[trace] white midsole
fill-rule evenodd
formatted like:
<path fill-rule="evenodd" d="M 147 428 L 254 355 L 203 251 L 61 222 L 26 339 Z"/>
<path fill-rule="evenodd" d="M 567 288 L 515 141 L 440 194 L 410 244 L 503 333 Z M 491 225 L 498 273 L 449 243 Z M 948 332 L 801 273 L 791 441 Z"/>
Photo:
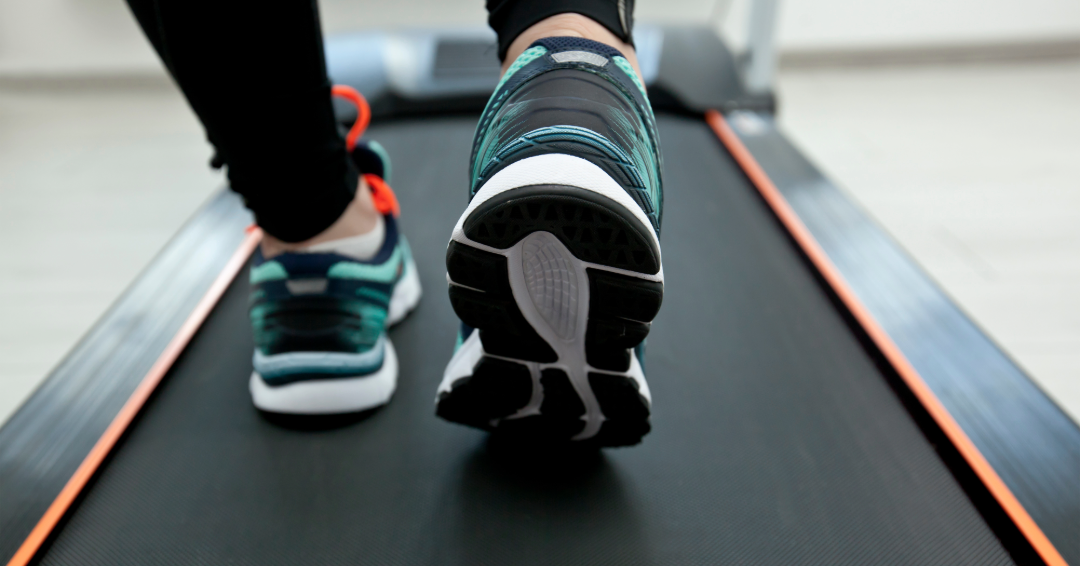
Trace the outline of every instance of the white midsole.
<path fill-rule="evenodd" d="M 410 257 L 405 266 L 405 271 L 400 281 L 396 284 L 390 300 L 386 323 L 387 327 L 393 326 L 405 318 L 408 313 L 418 305 L 422 295 L 422 290 L 418 273 L 414 260 Z"/>
<path fill-rule="evenodd" d="M 539 185 L 560 185 L 571 186 L 599 194 L 613 201 L 629 211 L 646 227 L 656 250 L 660 249 L 659 240 L 650 220 L 642 209 L 618 183 L 599 167 L 585 159 L 565 154 L 545 154 L 520 160 L 499 171 L 480 188 L 456 223 L 451 239 L 488 251 L 498 250 L 472 241 L 464 234 L 463 223 L 478 206 L 503 192 L 521 187 Z M 656 281 L 663 281 L 662 269 L 656 276 L 609 267 L 589 264 L 593 267 Z"/>
<path fill-rule="evenodd" d="M 396 388 L 398 365 L 396 354 L 391 341 L 385 339 L 385 351 L 382 368 L 373 373 L 358 377 L 338 377 L 329 379 L 301 381 L 279 386 L 268 386 L 256 371 L 252 373 L 248 383 L 254 405 L 261 410 L 277 413 L 298 414 L 331 414 L 357 412 L 380 406 L 388 403 Z"/>
<path fill-rule="evenodd" d="M 437 394 L 447 393 L 451 391 L 454 382 L 462 378 L 470 376 L 480 359 L 485 356 L 527 365 L 534 377 L 534 393 L 528 405 L 506 419 L 517 418 L 531 414 L 539 414 L 539 406 L 542 401 L 542 395 L 536 395 L 539 384 L 539 372 L 550 367 L 556 367 L 556 364 L 546 364 L 493 355 L 485 352 L 479 337 L 479 332 L 474 330 L 465 340 L 460 348 L 456 351 L 445 369 Z M 651 403 L 651 392 L 645 379 L 643 370 L 636 355 L 632 355 L 630 369 L 623 373 L 594 369 L 590 370 L 595 372 L 616 375 L 622 375 L 632 378 L 638 385 L 640 394 Z"/>

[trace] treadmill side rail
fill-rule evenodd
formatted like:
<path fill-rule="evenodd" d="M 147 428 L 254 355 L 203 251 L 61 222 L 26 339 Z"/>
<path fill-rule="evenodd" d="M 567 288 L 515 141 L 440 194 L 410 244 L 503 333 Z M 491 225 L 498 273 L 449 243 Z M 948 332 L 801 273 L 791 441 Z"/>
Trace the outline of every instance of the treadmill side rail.
<path fill-rule="evenodd" d="M 39 545 L 48 531 L 36 533 L 33 545 L 27 537 L 40 523 L 57 522 L 80 489 L 74 489 L 75 483 L 86 483 L 96 466 L 82 468 L 92 457 L 101 459 L 124 430 L 114 430 L 107 447 L 101 443 L 133 395 L 150 393 L 143 385 L 146 374 L 160 369 L 165 355 L 180 353 L 171 342 L 180 331 L 194 332 L 189 315 L 205 298 L 206 292 L 219 290 L 221 269 L 234 267 L 237 245 L 251 246 L 251 234 L 245 239 L 243 228 L 251 219 L 236 195 L 224 189 L 213 196 L 176 235 L 31 396 L 0 429 L 0 485 L 4 495 L 0 510 L 0 560 L 25 555 L 19 548 Z M 60 496 L 67 497 L 67 503 L 57 507 Z"/>
<path fill-rule="evenodd" d="M 1053 544 L 954 418 L 949 411 L 860 298 L 788 201 L 720 113 L 714 110 L 706 113 L 706 120 L 799 246 L 857 323 L 861 326 L 880 353 L 892 367 L 1005 512 L 1045 563 L 1052 566 L 1065 566 L 1066 562 Z"/>

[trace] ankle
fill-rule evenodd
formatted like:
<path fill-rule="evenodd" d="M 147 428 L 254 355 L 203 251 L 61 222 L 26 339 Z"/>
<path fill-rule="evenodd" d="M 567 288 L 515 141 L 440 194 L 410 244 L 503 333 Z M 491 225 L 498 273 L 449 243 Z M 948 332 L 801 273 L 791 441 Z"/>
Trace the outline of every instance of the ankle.
<path fill-rule="evenodd" d="M 603 43 L 619 50 L 635 70 L 640 79 L 642 75 L 634 47 L 624 42 L 608 29 L 599 23 L 583 15 L 574 13 L 563 13 L 546 18 L 528 28 L 513 41 L 508 49 L 502 67 L 503 74 L 517 57 L 535 41 L 549 37 L 579 37 Z"/>
<path fill-rule="evenodd" d="M 371 191 L 366 182 L 361 178 L 356 194 L 340 217 L 329 227 L 312 238 L 299 242 L 285 242 L 265 233 L 261 243 L 261 250 L 264 257 L 269 258 L 288 252 L 301 251 L 321 243 L 355 236 L 367 233 L 376 228 L 382 215 L 376 209 L 372 200 Z"/>

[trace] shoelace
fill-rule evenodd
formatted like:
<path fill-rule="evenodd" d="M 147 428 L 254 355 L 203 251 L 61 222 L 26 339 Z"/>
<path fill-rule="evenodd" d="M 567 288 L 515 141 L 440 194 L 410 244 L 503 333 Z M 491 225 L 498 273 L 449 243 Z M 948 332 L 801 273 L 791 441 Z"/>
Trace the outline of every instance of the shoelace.
<path fill-rule="evenodd" d="M 345 99 L 354 104 L 357 110 L 357 117 L 349 130 L 345 140 L 347 150 L 351 152 L 355 147 L 358 141 L 370 123 L 371 117 L 371 112 L 370 107 L 364 96 L 354 88 L 344 85 L 334 85 L 331 91 L 332 95 Z"/>
<path fill-rule="evenodd" d="M 346 147 L 349 152 L 353 151 L 362 135 L 370 123 L 371 117 L 370 107 L 364 96 L 354 88 L 344 85 L 334 85 L 331 91 L 333 95 L 347 100 L 355 105 L 357 110 L 357 117 L 347 134 L 345 139 Z M 373 174 L 364 174 L 363 178 L 371 190 L 373 202 L 377 210 L 382 214 L 392 213 L 395 218 L 400 215 L 400 206 L 393 191 L 383 179 Z"/>

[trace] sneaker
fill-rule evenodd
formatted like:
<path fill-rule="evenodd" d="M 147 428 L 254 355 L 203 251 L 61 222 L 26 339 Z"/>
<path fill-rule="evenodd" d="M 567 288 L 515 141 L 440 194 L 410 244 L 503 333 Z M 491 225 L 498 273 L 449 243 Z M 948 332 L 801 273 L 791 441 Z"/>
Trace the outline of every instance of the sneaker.
<path fill-rule="evenodd" d="M 257 250 L 250 273 L 250 315 L 255 338 L 254 370 L 248 382 L 255 407 L 266 412 L 292 414 L 330 414 L 359 412 L 388 403 L 396 387 L 398 368 L 396 355 L 386 329 L 404 318 L 419 302 L 422 288 L 409 247 L 397 224 L 398 206 L 393 193 L 381 177 L 389 173 L 389 163 L 378 145 L 351 141 L 351 154 L 361 171 L 375 171 L 363 176 L 372 190 L 376 207 L 383 215 L 383 242 L 372 258 L 361 259 L 348 255 L 347 246 L 338 245 L 332 252 L 324 249 L 334 243 L 321 244 L 310 251 L 282 254 L 267 260 Z"/>
<path fill-rule="evenodd" d="M 456 349 L 437 392 L 437 415 L 447 420 L 483 429 L 545 440 L 574 440 L 609 446 L 637 444 L 650 429 L 651 396 L 643 374 L 644 340 L 662 301 L 663 281 L 659 236 L 662 211 L 661 160 L 655 122 L 644 87 L 626 59 L 616 49 L 591 40 L 558 37 L 537 41 L 511 64 L 481 116 L 472 150 L 470 203 L 456 224 L 446 255 L 450 300 L 462 323 Z"/>

